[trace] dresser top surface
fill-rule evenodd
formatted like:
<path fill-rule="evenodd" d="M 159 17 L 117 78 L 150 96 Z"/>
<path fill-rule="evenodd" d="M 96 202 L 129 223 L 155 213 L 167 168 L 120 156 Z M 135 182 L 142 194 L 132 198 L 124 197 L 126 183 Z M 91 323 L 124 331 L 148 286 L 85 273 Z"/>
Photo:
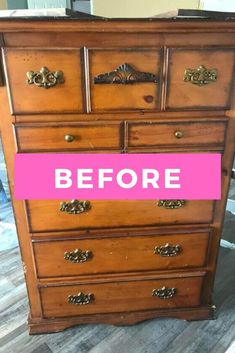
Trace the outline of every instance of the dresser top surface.
<path fill-rule="evenodd" d="M 175 32 L 228 32 L 235 32 L 235 18 L 223 19 L 193 18 L 120 18 L 110 19 L 97 17 L 84 17 L 80 18 L 68 17 L 5 17 L 0 19 L 0 32 L 17 32 L 21 31 L 26 32 L 43 32 L 47 31 L 56 32 L 123 32 L 128 33 L 139 32 L 137 33 L 147 32 L 151 33 L 156 32 L 162 32 L 166 33 Z"/>

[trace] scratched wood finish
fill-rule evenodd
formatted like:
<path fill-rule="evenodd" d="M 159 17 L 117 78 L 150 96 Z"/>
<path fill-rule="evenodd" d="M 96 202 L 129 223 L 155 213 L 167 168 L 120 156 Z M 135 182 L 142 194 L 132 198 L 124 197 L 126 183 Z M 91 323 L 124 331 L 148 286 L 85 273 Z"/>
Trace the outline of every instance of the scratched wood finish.
<path fill-rule="evenodd" d="M 55 353 L 68 352 L 87 353 L 112 353 L 114 349 L 118 353 L 125 352 L 127 346 L 130 353 L 141 353 L 147 349 L 149 353 L 159 353 L 164 350 L 170 353 L 179 353 L 186 350 L 191 353 L 224 353 L 235 339 L 234 321 L 235 315 L 235 299 L 234 294 L 235 278 L 233 274 L 234 270 L 235 252 L 221 248 L 216 276 L 214 298 L 217 308 L 216 320 L 187 322 L 189 321 L 166 318 L 149 320 L 132 326 L 117 327 L 110 325 L 101 325 L 83 324 L 53 335 L 48 334 L 29 336 L 26 323 L 28 311 L 27 295 L 21 263 L 19 248 L 0 252 L 1 294 L 0 302 L 2 319 L 0 325 L 0 352 L 29 353 Z M 224 237 L 227 241 L 234 232 L 234 223 L 228 214 L 225 220 Z"/>
<path fill-rule="evenodd" d="M 201 267 L 205 266 L 206 262 L 210 232 L 206 233 L 193 232 L 184 234 L 168 234 L 152 236 L 143 235 L 136 237 L 121 237 L 98 239 L 84 239 L 62 240 L 47 242 L 34 242 L 33 244 L 38 277 L 73 276 L 84 274 L 109 273 L 138 271 L 188 268 Z M 74 263 L 68 260 L 64 259 L 65 252 L 73 252 L 77 249 L 91 252 L 91 257 L 86 261 L 82 263 Z M 173 246 L 180 246 L 180 251 L 174 255 L 170 256 L 163 256 L 155 251 L 155 247 L 165 247 L 167 243 Z"/>
<path fill-rule="evenodd" d="M 154 122 L 133 122 L 128 124 L 128 147 L 164 146 L 171 146 L 174 148 L 178 148 L 179 146 L 194 145 L 203 146 L 204 144 L 208 147 L 212 145 L 223 147 L 225 140 L 226 125 L 222 122 L 216 122 L 214 121 L 206 122 L 177 122 L 162 124 Z M 177 135 L 178 132 L 180 136 Z"/>
<path fill-rule="evenodd" d="M 4 54 L 9 90 L 9 98 L 13 113 L 28 113 L 57 112 L 61 111 L 76 112 L 83 111 L 82 81 L 81 74 L 81 67 L 80 50 L 37 50 L 17 49 L 5 49 Z M 64 76 L 64 83 L 59 84 L 51 88 L 47 89 L 31 84 L 26 84 L 27 77 L 26 74 L 29 71 L 40 71 L 42 67 L 46 67 L 51 71 L 62 71 Z"/>
<path fill-rule="evenodd" d="M 151 309 L 155 308 L 159 309 L 177 307 L 194 307 L 200 305 L 200 296 L 203 277 L 194 273 L 192 277 L 187 277 L 174 279 L 161 279 L 145 280 L 126 282 L 119 282 L 117 279 L 116 282 L 91 284 L 82 284 L 67 286 L 54 286 L 40 289 L 42 299 L 43 317 L 57 317 L 82 315 L 100 313 L 133 311 Z M 88 305 L 79 305 L 68 303 L 68 295 L 76 295 L 81 292 L 85 294 L 90 293 L 94 295 L 94 299 Z M 165 299 L 161 299 L 152 295 L 153 290 L 164 287 L 176 289 L 176 293 L 173 298 Z"/>
<path fill-rule="evenodd" d="M 189 201 L 182 209 L 168 210 L 156 207 L 156 201 L 92 201 L 92 209 L 85 214 L 77 215 L 62 214 L 59 210 L 59 201 L 26 201 L 13 200 L 30 305 L 29 327 L 31 333 L 57 332 L 77 324 L 86 323 L 132 324 L 155 317 L 171 317 L 192 320 L 213 317 L 212 302 L 212 292 L 219 244 L 235 146 L 235 121 L 233 75 L 235 36 L 235 21 L 135 20 L 94 20 L 90 21 L 68 20 L 21 21 L 15 20 L 1 20 L 4 73 L 4 86 L 0 87 L 1 113 L 0 125 L 12 195 L 14 179 L 14 156 L 17 146 L 12 123 L 32 124 L 34 129 L 38 123 L 47 125 L 44 131 L 50 128 L 50 124 L 60 122 L 65 127 L 75 123 L 100 123 L 106 125 L 115 121 L 128 128 L 131 121 L 136 123 L 153 122 L 154 134 L 138 131 L 138 140 L 148 147 L 132 147 L 131 151 L 166 152 L 178 150 L 188 152 L 219 151 L 222 155 L 222 186 L 221 201 Z M 166 260 L 164 268 L 134 269 L 135 259 L 129 265 L 133 270 L 124 272 L 121 267 L 113 265 L 113 272 L 108 273 L 72 274 L 68 276 L 60 269 L 54 277 L 39 277 L 33 246 L 43 245 L 39 240 L 51 245 L 61 242 L 96 241 L 112 239 L 131 238 L 130 244 L 123 240 L 122 250 L 127 249 L 135 237 L 139 237 L 139 247 L 145 237 L 177 235 L 177 239 L 189 232 L 198 251 L 191 249 L 191 261 L 202 256 L 206 246 L 200 246 L 200 235 L 203 228 L 212 230 L 204 263 L 190 268 L 169 268 Z M 168 281 L 174 277 L 175 283 L 186 278 L 194 281 L 202 276 L 204 281 L 185 286 L 192 292 L 192 303 L 186 297 L 170 309 L 155 307 L 146 299 L 147 308 L 143 302 L 146 292 L 145 283 Z M 93 286 L 98 286 L 98 282 L 108 297 L 108 303 L 101 302 L 97 314 L 78 314 L 68 313 L 64 299 L 68 289 L 84 286 L 87 290 Z M 132 85 L 93 84 L 95 76 L 112 71 L 125 62 L 138 71 L 153 73 L 160 79 L 157 83 L 139 83 Z M 26 71 L 39 69 L 44 66 L 52 70 L 63 70 L 65 77 L 65 83 L 46 90 L 26 84 Z M 199 66 L 218 69 L 218 78 L 216 82 L 199 87 L 183 81 L 185 69 Z M 183 144 L 171 143 L 171 139 L 161 128 L 169 125 L 169 133 L 172 137 L 172 121 L 195 127 L 194 123 L 212 124 L 206 128 L 188 128 Z M 40 142 L 36 143 L 38 137 L 29 135 L 22 140 L 36 152 Z M 59 135 L 54 132 L 41 145 L 47 141 L 48 148 L 45 152 L 51 152 Z M 135 135 L 128 136 L 128 130 L 124 128 L 123 152 L 128 151 L 127 141 L 133 143 Z M 133 294 L 130 283 L 135 283 L 142 295 L 131 308 L 130 303 L 134 303 L 137 290 Z M 107 146 L 118 140 L 116 136 L 108 137 L 105 136 Z M 112 312 L 116 302 L 125 312 Z M 45 260 L 45 271 L 50 271 L 50 261 Z M 91 142 L 99 137 L 94 134 L 87 139 Z M 154 138 L 162 140 L 162 144 L 154 145 Z M 130 305 L 122 304 L 126 294 Z M 110 292 L 114 295 L 115 301 L 111 302 Z M 102 272 L 102 266 L 97 263 L 97 268 Z M 53 314 L 66 316 L 53 318 Z M 119 286 L 120 291 L 116 293 L 115 286 Z M 200 289 L 200 297 L 194 294 Z M 179 267 L 185 263 L 182 258 Z M 75 152 L 81 150 L 76 146 Z M 62 269 L 63 259 L 59 265 Z M 228 285 L 226 291 L 231 291 Z"/>
<path fill-rule="evenodd" d="M 39 124 L 30 125 L 24 124 L 15 126 L 16 136 L 19 152 L 46 151 L 68 151 L 72 150 L 83 151 L 110 150 L 121 149 L 122 145 L 122 138 L 121 123 L 111 123 L 96 123 L 58 124 L 54 125 L 44 124 L 37 125 Z M 74 139 L 71 141 L 67 141 L 65 137 L 69 135 Z"/>
<path fill-rule="evenodd" d="M 60 211 L 60 201 L 54 200 L 50 201 L 46 200 L 39 200 L 37 201 L 31 200 L 27 202 L 27 210 L 30 230 L 36 232 L 51 231 L 68 230 L 86 228 L 105 228 L 148 225 L 170 224 L 209 223 L 212 221 L 213 211 L 213 201 L 188 201 L 181 207 L 177 209 L 167 209 L 163 207 L 158 207 L 158 200 L 128 201 L 120 201 L 90 200 L 91 204 L 91 209 L 86 212 L 79 214 L 69 214 Z M 60 200 L 65 201 L 69 202 L 69 200 Z M 43 221 L 47 218 L 47 222 Z"/>
<path fill-rule="evenodd" d="M 159 110 L 161 79 L 162 63 L 160 50 L 146 50 L 142 47 L 141 50 L 89 50 L 90 83 L 91 89 L 91 111 L 134 110 Z M 108 73 L 113 71 L 125 63 L 132 66 L 137 71 L 150 73 L 156 75 L 158 83 L 148 82 L 133 84 L 94 84 L 94 78 L 98 75 Z"/>
<path fill-rule="evenodd" d="M 230 99 L 234 64 L 234 49 L 206 50 L 197 49 L 193 50 L 189 49 L 169 49 L 169 67 L 168 78 L 167 101 L 166 105 L 167 109 L 194 109 L 225 108 L 229 108 L 231 103 Z M 206 69 L 211 70 L 216 68 L 217 72 L 217 81 L 206 84 L 201 87 L 184 80 L 185 70 L 190 69 L 196 70 L 202 64 Z"/>

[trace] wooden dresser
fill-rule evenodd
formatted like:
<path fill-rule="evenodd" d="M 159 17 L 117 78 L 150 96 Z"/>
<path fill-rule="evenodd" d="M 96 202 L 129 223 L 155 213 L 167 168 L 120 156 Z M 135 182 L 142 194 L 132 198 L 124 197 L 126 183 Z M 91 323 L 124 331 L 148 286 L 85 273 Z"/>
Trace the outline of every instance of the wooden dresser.
<path fill-rule="evenodd" d="M 120 153 L 209 152 L 222 154 L 222 199 L 218 201 L 152 200 L 142 201 L 111 201 L 81 200 L 77 194 L 77 200 L 45 201 L 13 201 L 30 306 L 29 325 L 30 333 L 56 332 L 80 323 L 105 323 L 125 325 L 156 317 L 169 317 L 190 320 L 205 319 L 213 316 L 214 308 L 212 294 L 218 250 L 235 146 L 234 73 L 235 43 L 235 21 L 189 20 L 163 20 L 153 19 L 137 20 L 69 19 L 8 19 L 0 21 L 0 42 L 2 49 L 1 63 L 2 69 L 0 95 L 0 125 L 12 193 L 14 188 L 14 153 L 61 152 Z"/>

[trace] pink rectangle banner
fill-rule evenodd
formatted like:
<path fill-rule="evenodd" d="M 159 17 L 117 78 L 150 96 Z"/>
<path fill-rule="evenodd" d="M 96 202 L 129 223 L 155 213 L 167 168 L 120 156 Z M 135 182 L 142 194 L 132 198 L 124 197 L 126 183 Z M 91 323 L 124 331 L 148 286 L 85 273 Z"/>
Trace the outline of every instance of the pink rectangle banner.
<path fill-rule="evenodd" d="M 15 154 L 15 168 L 14 195 L 16 199 L 36 199 L 40 200 L 65 199 L 121 200 L 167 199 L 214 200 L 221 198 L 221 155 L 217 153 L 176 153 L 154 154 L 80 154 L 76 153 L 70 154 L 29 154 Z"/>

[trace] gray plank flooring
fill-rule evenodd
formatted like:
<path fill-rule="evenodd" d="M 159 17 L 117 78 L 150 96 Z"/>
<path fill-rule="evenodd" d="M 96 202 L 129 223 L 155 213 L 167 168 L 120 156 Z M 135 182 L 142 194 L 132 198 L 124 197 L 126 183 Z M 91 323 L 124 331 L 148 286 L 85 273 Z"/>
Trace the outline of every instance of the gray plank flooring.
<path fill-rule="evenodd" d="M 235 251 L 221 248 L 220 253 L 214 293 L 214 301 L 217 305 L 217 319 L 215 320 L 189 322 L 175 319 L 157 319 L 149 320 L 133 326 L 125 327 L 117 327 L 110 325 L 82 325 L 68 329 L 60 333 L 29 336 L 26 325 L 28 306 L 25 285 L 18 247 L 13 249 L 0 252 L 0 353 L 7 353 L 115 353 L 199 353 L 225 353 L 227 349 L 235 339 Z M 232 222 L 229 214 L 227 214 L 224 227 L 224 235 L 234 233 L 235 229 L 235 216 Z"/>

